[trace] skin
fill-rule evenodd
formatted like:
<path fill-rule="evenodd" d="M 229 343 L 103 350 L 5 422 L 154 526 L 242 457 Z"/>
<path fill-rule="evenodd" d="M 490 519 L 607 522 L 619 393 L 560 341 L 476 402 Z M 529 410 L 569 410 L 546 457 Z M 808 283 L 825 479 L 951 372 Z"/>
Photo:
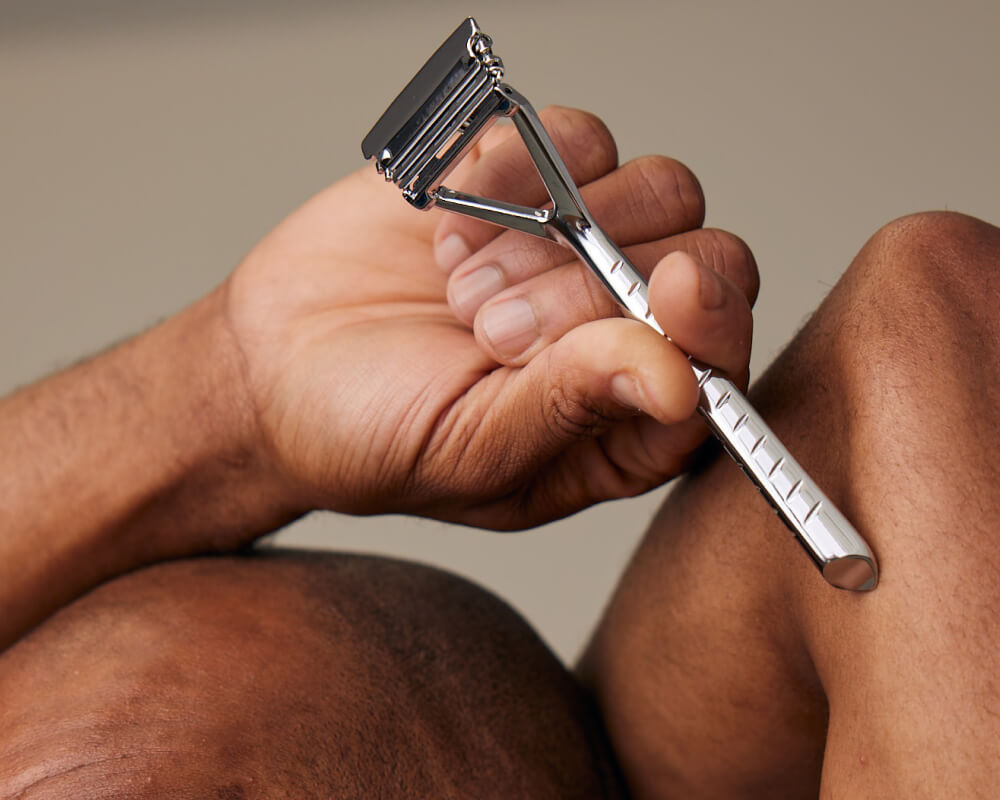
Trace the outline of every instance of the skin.
<path fill-rule="evenodd" d="M 225 285 L 183 313 L 116 349 L 16 394 L 0 404 L 0 436 L 5 442 L 0 531 L 0 641 L 9 645 L 0 658 L 0 796 L 308 797 L 339 796 L 616 797 L 619 783 L 599 726 L 571 677 L 517 615 L 478 588 L 410 564 L 300 555 L 194 561 L 183 556 L 235 549 L 314 507 L 356 512 L 407 511 L 504 529 L 529 526 L 604 499 L 640 492 L 676 474 L 705 433 L 690 418 L 697 394 L 682 350 L 635 322 L 605 317 L 585 325 L 587 310 L 543 323 L 524 353 L 500 355 L 475 322 L 449 306 L 452 264 L 437 264 L 434 242 L 450 232 L 442 218 L 414 213 L 368 169 L 315 197 L 256 247 Z M 706 340 L 700 354 L 741 375 L 746 370 L 755 266 L 744 244 L 726 233 L 701 230 L 702 191 L 688 169 L 666 158 L 647 158 L 619 168 L 611 135 L 590 115 L 558 109 L 545 113 L 547 123 L 596 214 L 649 275 L 658 261 L 651 304 L 678 342 Z M 495 231 L 460 226 L 459 233 L 517 276 L 522 260 L 540 274 L 519 295 L 541 309 L 566 283 L 575 302 L 595 289 L 560 251 L 539 240 L 504 257 L 508 241 Z M 453 178 L 474 191 L 525 194 L 526 158 L 498 131 Z M 700 301 L 707 280 L 713 302 Z M 704 267 L 681 248 L 703 255 Z"/>
<path fill-rule="evenodd" d="M 1000 499 L 993 453 L 1000 424 L 1000 272 L 1000 229 L 960 214 L 927 213 L 891 222 L 870 240 L 808 324 L 756 385 L 751 396 L 779 435 L 869 541 L 883 566 L 880 586 L 869 595 L 844 592 L 827 587 L 780 523 L 726 457 L 719 457 L 672 492 L 632 561 L 581 664 L 581 674 L 596 693 L 631 791 L 637 798 L 985 798 L 995 796 L 1000 734 L 995 684 L 1000 596 L 994 552 Z"/>
<path fill-rule="evenodd" d="M 495 597 L 457 577 L 424 566 L 371 557 L 271 550 L 250 555 L 182 560 L 151 567 L 108 582 L 60 612 L 0 658 L 0 797 L 33 800 L 74 797 L 263 799 L 385 797 L 589 799 L 621 797 L 609 752 L 593 713 L 570 675 L 518 615 Z"/>
<path fill-rule="evenodd" d="M 10 397 L 0 403 L 0 440 L 4 440 L 0 516 L 0 645 L 8 644 L 64 604 L 101 581 L 144 564 L 199 553 L 232 550 L 310 510 L 321 508 L 357 513 L 405 512 L 498 529 L 523 528 L 560 517 L 599 501 L 643 492 L 678 473 L 706 432 L 691 421 L 697 391 L 681 347 L 740 376 L 746 369 L 756 268 L 745 246 L 729 234 L 699 231 L 704 205 L 700 187 L 687 168 L 666 158 L 647 158 L 618 167 L 613 139 L 601 123 L 585 113 L 555 108 L 545 113 L 546 124 L 603 225 L 633 251 L 647 273 L 662 259 L 652 284 L 652 307 L 677 344 L 630 320 L 603 317 L 582 325 L 597 306 L 543 325 L 536 344 L 520 357 L 502 360 L 466 318 L 456 318 L 448 302 L 449 275 L 435 261 L 435 241 L 450 232 L 466 236 L 472 248 L 505 243 L 497 230 L 446 222 L 441 215 L 416 213 L 369 168 L 328 188 L 289 217 L 255 248 L 225 284 L 186 311 L 116 349 Z M 477 191 L 530 195 L 530 161 L 501 131 L 464 160 L 455 184 Z M 566 278 L 576 294 L 593 291 L 587 282 L 551 271 L 521 285 L 531 303 L 548 303 Z M 518 246 L 521 259 L 533 268 L 569 263 L 567 255 L 540 241 Z M 701 286 L 718 278 L 716 304 L 702 305 Z M 708 254 L 706 267 L 677 248 Z"/>
<path fill-rule="evenodd" d="M 699 187 L 683 166 L 657 157 L 614 168 L 613 146 L 593 117 L 555 110 L 548 121 L 598 218 L 651 276 L 652 306 L 676 347 L 614 313 L 585 273 L 545 242 L 526 242 L 459 218 L 432 219 L 383 202 L 384 186 L 361 174 L 319 195 L 259 246 L 224 287 L 183 314 L 120 348 L 9 398 L 0 408 L 4 453 L 0 589 L 7 642 L 101 580 L 153 561 L 237 546 L 308 509 L 400 510 L 504 528 L 526 525 L 653 485 L 680 471 L 701 439 L 682 350 L 744 376 L 756 272 L 744 246 L 724 233 L 697 230 L 704 209 Z M 1000 229 L 957 214 L 922 214 L 889 224 L 869 242 L 815 316 L 754 389 L 754 401 L 796 456 L 866 536 L 882 562 L 882 584 L 872 595 L 842 593 L 827 586 L 729 461 L 705 451 L 697 471 L 671 495 L 629 567 L 579 669 L 600 708 L 628 790 L 636 797 L 990 797 L 997 778 L 995 519 L 999 510 L 992 441 L 1000 427 L 998 385 Z M 366 793 L 454 796 L 605 796 L 616 791 L 591 720 L 567 677 L 518 621 L 479 591 L 414 567 L 289 557 L 182 562 L 133 572 L 72 603 L 0 655 L 0 785 L 7 794 L 255 797 Z M 532 203 L 529 169 L 499 132 L 455 179 L 471 190 Z M 528 303 L 535 328 L 513 337 L 491 312 L 518 298 Z M 384 740 L 401 759 L 408 769 L 386 768 Z M 492 285 L 465 281 L 487 267 Z M 714 293 L 706 265 L 725 278 Z M 374 208 L 384 225 L 365 229 Z"/>

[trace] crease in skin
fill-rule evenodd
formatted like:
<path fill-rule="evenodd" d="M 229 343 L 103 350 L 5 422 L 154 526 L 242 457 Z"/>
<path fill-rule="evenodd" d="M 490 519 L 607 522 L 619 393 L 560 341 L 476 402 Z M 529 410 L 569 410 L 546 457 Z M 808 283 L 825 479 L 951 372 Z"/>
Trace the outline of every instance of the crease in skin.
<path fill-rule="evenodd" d="M 5 780 L 6 786 L 0 786 L 5 791 L 3 798 L 19 799 L 29 800 L 35 791 L 54 781 L 67 778 L 91 768 L 95 768 L 108 763 L 119 763 L 140 757 L 142 755 L 181 755 L 176 751 L 170 748 L 148 750 L 141 754 L 137 753 L 123 753 L 119 755 L 105 757 L 65 766 L 54 772 L 49 771 L 46 764 L 38 765 L 32 769 L 26 770 L 29 774 L 33 772 L 45 772 L 46 774 L 28 778 L 28 782 L 19 784 Z"/>
<path fill-rule="evenodd" d="M 325 323 L 333 330 L 341 330 L 368 323 L 388 320 L 394 323 L 403 323 L 407 321 L 423 322 L 428 319 L 437 319 L 444 327 L 453 327 L 468 333 L 468 326 L 456 319 L 445 301 L 417 300 L 405 303 L 388 301 L 381 303 L 359 302 L 338 307 L 332 314 L 344 318 L 331 322 L 325 318 L 331 317 L 331 309 L 320 309 L 301 317 L 303 327 L 306 320 Z M 324 328 L 315 337 L 320 338 L 330 335 L 330 330 Z"/>

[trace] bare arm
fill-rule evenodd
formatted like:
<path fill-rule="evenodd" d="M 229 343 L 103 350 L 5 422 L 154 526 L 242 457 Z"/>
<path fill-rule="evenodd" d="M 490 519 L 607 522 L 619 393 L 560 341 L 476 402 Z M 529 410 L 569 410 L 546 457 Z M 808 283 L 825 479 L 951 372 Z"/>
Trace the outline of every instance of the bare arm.
<path fill-rule="evenodd" d="M 0 648 L 53 611 L 103 579 L 146 563 L 204 550 L 230 548 L 285 521 L 294 514 L 282 501 L 251 446 L 253 415 L 247 406 L 240 366 L 217 309 L 223 299 L 218 292 L 139 337 L 0 401 L 0 610 Z"/>
<path fill-rule="evenodd" d="M 651 282 L 651 304 L 674 344 L 637 322 L 620 318 L 596 281 L 560 247 L 413 211 L 370 170 L 348 177 L 305 204 L 258 245 L 224 285 L 191 308 L 128 343 L 0 403 L 0 614 L 0 647 L 108 576 L 148 563 L 189 554 L 235 548 L 316 507 L 352 513 L 408 513 L 496 529 L 524 528 L 564 516 L 600 501 L 644 492 L 678 473 L 705 432 L 693 415 L 698 389 L 681 348 L 738 376 L 746 371 L 755 269 L 745 245 L 726 233 L 699 230 L 704 207 L 699 184 L 684 166 L 664 158 L 641 159 L 619 167 L 611 134 L 590 115 L 558 109 L 545 116 L 593 211 L 647 275 L 663 260 Z M 534 170 L 523 147 L 496 138 L 467 160 L 465 186 L 533 203 Z M 463 279 L 486 260 L 499 280 L 469 296 Z M 449 234 L 465 238 L 469 258 L 454 264 L 455 248 L 434 248 Z M 705 267 L 679 250 L 697 253 Z"/>

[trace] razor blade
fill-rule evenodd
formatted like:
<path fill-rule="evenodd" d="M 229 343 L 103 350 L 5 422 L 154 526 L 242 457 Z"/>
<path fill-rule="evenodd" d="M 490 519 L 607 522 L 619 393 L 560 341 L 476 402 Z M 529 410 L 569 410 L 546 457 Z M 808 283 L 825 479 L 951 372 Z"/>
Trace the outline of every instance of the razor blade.
<path fill-rule="evenodd" d="M 503 81 L 503 64 L 492 52 L 492 41 L 470 17 L 449 36 L 385 112 L 362 142 L 363 154 L 388 181 L 395 183 L 415 208 L 439 207 L 566 245 L 593 271 L 627 314 L 665 335 L 649 308 L 647 284 L 640 273 L 595 222 L 531 103 Z M 866 542 L 793 457 L 734 383 L 711 367 L 689 359 L 700 390 L 699 410 L 720 442 L 790 530 L 831 585 L 861 592 L 874 589 L 878 582 L 878 564 Z M 463 193 L 443 186 L 441 181 L 493 122 L 510 117 L 524 142 L 551 199 L 551 208 L 536 208 Z"/>

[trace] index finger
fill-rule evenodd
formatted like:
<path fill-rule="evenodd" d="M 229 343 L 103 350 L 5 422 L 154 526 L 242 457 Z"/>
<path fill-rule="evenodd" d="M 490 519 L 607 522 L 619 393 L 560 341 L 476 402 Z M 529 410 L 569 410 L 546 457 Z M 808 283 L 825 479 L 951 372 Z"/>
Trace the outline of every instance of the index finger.
<path fill-rule="evenodd" d="M 610 131 L 598 117 L 585 111 L 550 106 L 539 115 L 575 182 L 581 186 L 612 171 L 617 165 L 617 149 Z M 549 197 L 526 148 L 518 136 L 510 136 L 482 154 L 477 161 L 463 176 L 462 184 L 452 187 L 473 194 L 514 203 L 537 206 L 547 202 Z M 482 221 L 455 214 L 447 214 L 441 221 L 434 235 L 434 249 L 437 262 L 444 271 L 449 272 L 473 253 L 502 232 L 502 228 Z"/>

